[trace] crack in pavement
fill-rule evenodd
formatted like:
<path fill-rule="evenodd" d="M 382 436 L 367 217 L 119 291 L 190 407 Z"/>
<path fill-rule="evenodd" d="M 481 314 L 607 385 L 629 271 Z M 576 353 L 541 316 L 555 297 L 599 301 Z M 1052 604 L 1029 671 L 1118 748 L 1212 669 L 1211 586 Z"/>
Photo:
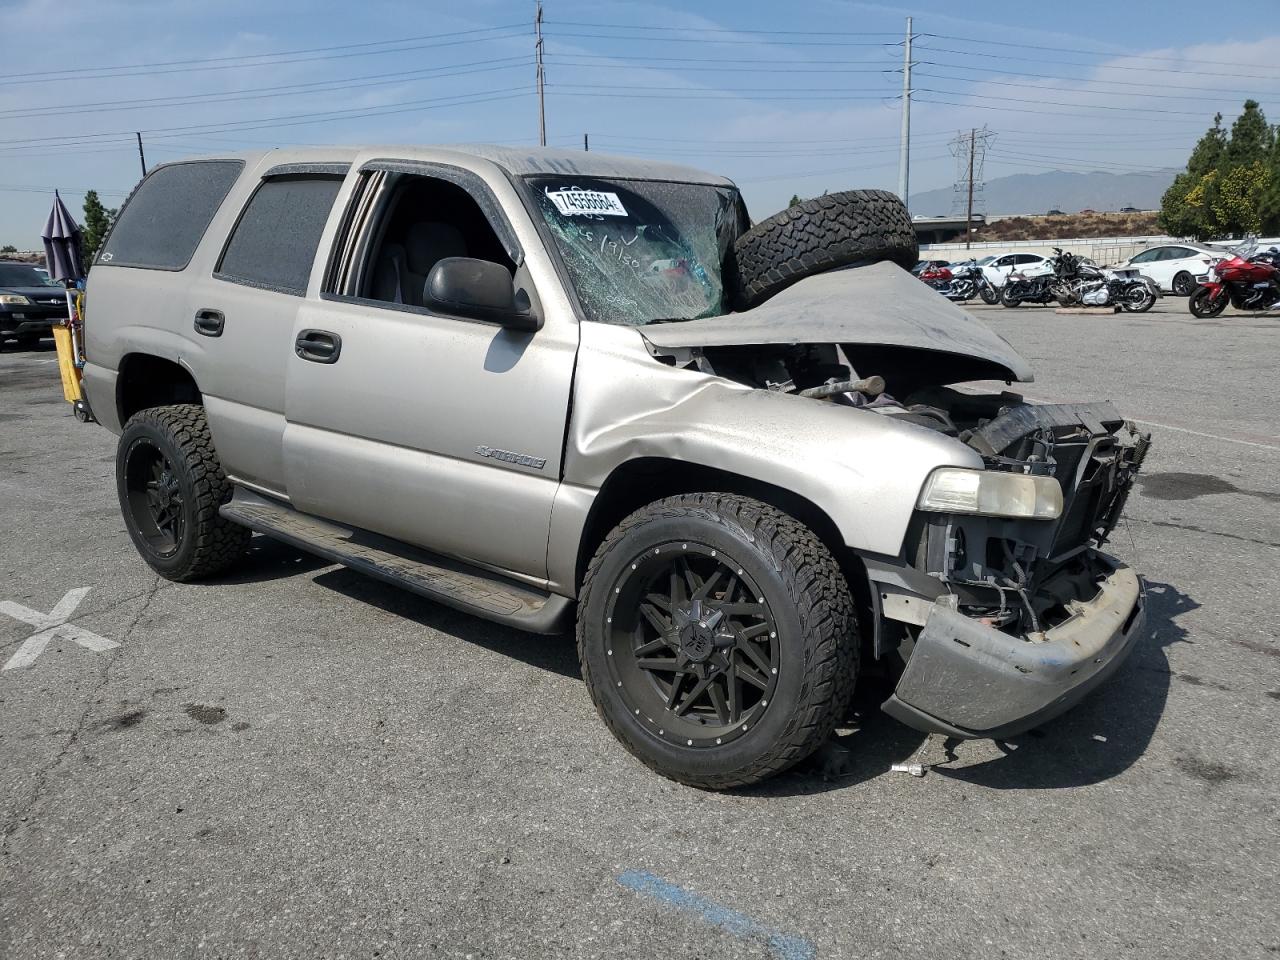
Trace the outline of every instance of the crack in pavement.
<path fill-rule="evenodd" d="M 1151 520 L 1133 517 L 1126 517 L 1128 521 L 1160 527 L 1179 529 L 1217 537 L 1227 538 L 1267 547 L 1280 548 L 1280 542 L 1265 540 L 1226 532 L 1211 530 L 1192 524 L 1187 524 L 1168 521 Z"/>
<path fill-rule="evenodd" d="M 112 668 L 126 648 L 125 642 L 130 638 L 161 588 L 162 582 L 160 575 L 155 575 L 154 582 L 145 594 L 144 602 L 121 638 L 120 644 L 105 662 L 97 682 L 88 693 L 84 708 L 66 741 L 51 761 L 35 772 L 33 789 L 27 801 L 15 810 L 11 822 L 5 825 L 0 840 L 0 856 L 8 856 L 10 840 L 43 797 L 51 776 L 61 765 L 78 743 L 85 729 L 96 702 L 100 702 L 99 696 L 109 683 Z"/>

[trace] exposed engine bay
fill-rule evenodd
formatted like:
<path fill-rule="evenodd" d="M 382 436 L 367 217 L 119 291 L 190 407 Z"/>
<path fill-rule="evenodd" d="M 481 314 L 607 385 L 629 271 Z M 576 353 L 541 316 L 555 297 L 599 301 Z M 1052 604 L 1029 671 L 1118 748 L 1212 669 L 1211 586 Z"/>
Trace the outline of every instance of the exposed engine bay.
<path fill-rule="evenodd" d="M 862 346 L 830 344 L 762 344 L 652 350 L 659 361 L 729 379 L 753 387 L 861 409 L 955 437 L 979 453 L 987 470 L 1056 478 L 1062 490 L 1062 511 L 1055 520 L 1020 519 L 957 513 L 917 512 L 907 536 L 903 560 L 942 583 L 957 611 L 996 629 L 1035 641 L 1095 596 L 1110 569 L 1090 551 L 1106 543 L 1121 514 L 1128 492 L 1151 442 L 1109 404 L 1031 404 L 1016 392 L 972 393 L 928 382 L 931 364 L 917 364 L 914 353 L 875 350 L 869 367 Z M 877 650 L 910 641 L 911 626 L 924 624 L 924 607 L 889 589 L 882 596 L 891 634 L 876 644 Z"/>

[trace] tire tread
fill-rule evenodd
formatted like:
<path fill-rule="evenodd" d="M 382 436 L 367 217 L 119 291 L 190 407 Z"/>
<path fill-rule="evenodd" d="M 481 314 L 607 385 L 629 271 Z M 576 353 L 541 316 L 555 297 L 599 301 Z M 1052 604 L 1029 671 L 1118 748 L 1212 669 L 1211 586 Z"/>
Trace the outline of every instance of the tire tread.
<path fill-rule="evenodd" d="M 843 573 L 834 556 L 811 530 L 790 515 L 754 499 L 729 493 L 695 493 L 670 497 L 645 506 L 625 518 L 606 536 L 588 566 L 580 600 L 580 611 L 586 611 L 602 559 L 631 529 L 657 519 L 695 516 L 728 527 L 736 527 L 748 540 L 761 547 L 786 584 L 797 607 L 803 633 L 807 638 L 804 688 L 800 709 L 793 714 L 783 735 L 753 763 L 728 775 L 672 776 L 635 747 L 628 732 L 616 723 L 595 695 L 586 652 L 590 641 L 588 617 L 579 615 L 576 636 L 583 673 L 599 714 L 614 735 L 638 758 L 660 774 L 697 787 L 720 790 L 747 786 L 781 773 L 810 755 L 830 736 L 837 723 L 847 715 L 856 679 L 858 647 L 853 601 Z"/>

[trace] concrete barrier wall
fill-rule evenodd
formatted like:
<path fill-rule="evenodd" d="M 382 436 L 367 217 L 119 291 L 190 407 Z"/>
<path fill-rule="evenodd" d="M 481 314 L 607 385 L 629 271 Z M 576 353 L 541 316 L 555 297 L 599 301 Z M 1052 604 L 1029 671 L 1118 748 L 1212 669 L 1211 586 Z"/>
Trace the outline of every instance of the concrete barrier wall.
<path fill-rule="evenodd" d="M 920 259 L 942 259 L 953 261 L 1014 252 L 1025 252 L 1048 256 L 1057 247 L 1077 255 L 1089 257 L 1100 265 L 1119 262 L 1150 246 L 1161 244 L 1182 242 L 1177 238 L 1166 236 L 1143 236 L 1115 238 L 1069 238 L 1049 240 L 974 242 L 967 249 L 963 243 L 925 244 L 920 246 Z"/>

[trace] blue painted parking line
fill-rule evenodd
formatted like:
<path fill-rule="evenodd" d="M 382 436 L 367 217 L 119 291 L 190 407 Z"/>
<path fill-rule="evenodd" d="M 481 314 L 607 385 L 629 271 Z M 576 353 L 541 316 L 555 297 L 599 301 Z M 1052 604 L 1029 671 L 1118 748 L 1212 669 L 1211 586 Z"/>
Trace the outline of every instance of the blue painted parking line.
<path fill-rule="evenodd" d="M 760 938 L 766 940 L 771 952 L 781 960 L 813 960 L 817 956 L 814 944 L 805 938 L 776 931 L 739 912 L 712 902 L 679 886 L 645 871 L 627 870 L 618 876 L 618 882 L 628 888 L 695 916 L 704 921 L 742 939 Z"/>

